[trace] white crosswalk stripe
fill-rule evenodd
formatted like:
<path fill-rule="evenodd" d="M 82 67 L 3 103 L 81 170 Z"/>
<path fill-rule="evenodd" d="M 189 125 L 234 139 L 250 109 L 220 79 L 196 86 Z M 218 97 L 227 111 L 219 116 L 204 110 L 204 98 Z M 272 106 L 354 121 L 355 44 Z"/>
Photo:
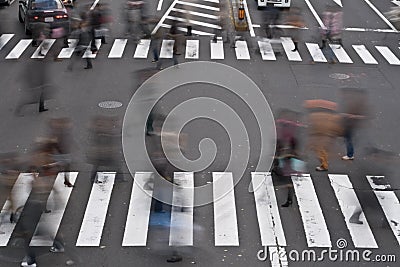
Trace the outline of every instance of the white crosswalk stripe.
<path fill-rule="evenodd" d="M 199 40 L 188 40 L 186 41 L 186 45 L 185 58 L 188 59 L 199 59 Z"/>
<path fill-rule="evenodd" d="M 376 248 L 378 247 L 370 227 L 368 223 L 356 194 L 350 181 L 347 175 L 329 174 L 329 178 L 331 183 L 332 188 L 333 188 L 345 219 L 346 224 L 351 236 L 355 247 L 358 248 Z M 362 222 L 359 224 L 350 222 L 352 215 L 357 212 L 361 213 L 359 217 L 354 220 Z"/>
<path fill-rule="evenodd" d="M 138 43 L 133 57 L 136 58 L 147 58 L 150 47 L 151 40 L 147 39 L 141 39 L 139 43 Z"/>
<path fill-rule="evenodd" d="M 109 203 L 114 183 L 116 172 L 105 173 L 107 172 L 98 172 L 96 180 L 97 178 L 98 183 L 93 183 L 92 189 L 79 234 L 76 244 L 76 246 L 99 246 L 107 213 Z"/>
<path fill-rule="evenodd" d="M 378 64 L 378 63 L 374 57 L 372 55 L 366 48 L 364 45 L 353 45 L 353 47 L 354 49 L 366 65 L 367 64 Z"/>
<path fill-rule="evenodd" d="M 347 64 L 353 63 L 353 62 L 349 56 L 344 49 L 342 45 L 334 44 L 329 44 L 333 52 L 340 63 L 349 63 Z"/>
<path fill-rule="evenodd" d="M 54 43 L 57 40 L 55 39 L 47 39 L 43 41 L 35 51 L 31 58 L 43 59 L 47 54 L 51 47 Z M 41 54 L 43 55 L 40 55 Z"/>
<path fill-rule="evenodd" d="M 53 188 L 49 196 L 47 203 L 47 209 L 52 212 L 46 213 L 42 213 L 40 219 L 30 243 L 30 246 L 52 246 L 60 225 L 71 193 L 73 188 L 64 188 L 64 173 L 59 173 L 56 178 Z M 69 178 L 71 183 L 75 183 L 76 178 L 78 174 L 77 172 L 69 173 Z M 44 229 L 47 234 L 47 238 L 43 238 L 40 234 Z M 48 179 L 48 177 L 38 178 L 41 179 Z"/>
<path fill-rule="evenodd" d="M 395 55 L 388 47 L 384 46 L 375 46 L 376 48 L 381 54 L 388 62 L 389 64 L 394 65 L 400 65 L 400 61 Z"/>
<path fill-rule="evenodd" d="M 310 175 L 300 175 L 296 176 L 292 176 L 292 180 L 297 198 L 297 200 L 300 210 L 304 228 L 306 234 L 308 247 L 330 247 L 332 246 L 328 229 L 315 191 L 313 183 L 311 179 Z"/>
<path fill-rule="evenodd" d="M 239 246 L 238 228 L 237 221 L 236 209 L 234 193 L 233 186 L 233 180 L 232 173 L 228 173 L 212 172 L 213 180 L 213 192 L 214 214 L 215 246 Z"/>
<path fill-rule="evenodd" d="M 21 39 L 18 43 L 11 51 L 6 57 L 6 59 L 17 59 L 21 56 L 28 46 L 32 43 L 32 39 Z"/>
<path fill-rule="evenodd" d="M 258 41 L 258 43 L 261 55 L 263 60 L 272 60 L 272 61 L 276 60 L 276 57 L 271 44 L 269 40 L 265 41 Z"/>
<path fill-rule="evenodd" d="M 249 51 L 247 45 L 247 43 L 248 42 L 239 40 L 235 42 L 235 48 L 236 58 L 239 60 L 250 60 L 250 56 Z"/>
<path fill-rule="evenodd" d="M 252 172 L 251 183 L 254 190 L 254 200 L 259 230 L 261 245 L 269 248 L 270 259 L 272 266 L 287 266 L 284 249 L 287 243 L 275 192 L 275 188 L 270 172 Z M 169 221 L 164 223 L 169 230 L 169 246 L 195 246 L 194 226 L 205 219 L 196 218 L 194 211 L 194 172 L 175 172 L 174 177 L 175 186 L 172 190 L 172 199 L 171 216 L 164 217 Z M 153 172 L 136 172 L 130 198 L 122 246 L 148 246 L 147 233 L 153 230 L 150 226 L 151 206 L 155 184 Z M 235 190 L 233 186 L 233 174 L 229 172 L 212 172 L 214 227 L 215 246 L 239 246 L 239 230 L 236 211 Z M 97 178 L 102 183 L 93 183 L 75 246 L 99 246 L 102 237 L 114 185 L 116 172 L 99 172 Z M 329 231 L 310 174 L 304 174 L 300 176 L 293 175 L 292 180 L 308 246 L 317 248 L 332 247 Z M 349 177 L 346 175 L 328 174 L 332 189 L 336 196 L 353 244 L 357 248 L 379 248 L 367 221 Z M 74 188 L 63 187 L 64 173 L 58 173 L 47 201 L 47 207 L 51 212 L 42 214 L 30 243 L 31 246 L 51 246 L 60 227 L 69 202 L 71 202 L 70 196 Z M 400 245 L 400 205 L 397 197 L 383 176 L 365 176 L 376 196 L 395 238 Z M 22 211 L 30 194 L 33 175 L 20 173 L 11 191 L 14 196 L 14 207 Z M 5 203 L 0 214 L 0 247 L 8 246 L 16 224 L 9 222 L 10 210 L 10 198 Z M 69 173 L 71 182 L 76 184 L 78 172 Z M 355 211 L 360 211 L 360 216 L 350 223 L 350 219 Z M 39 236 L 41 229 L 46 229 L 47 236 Z M 51 205 L 57 199 L 57 209 Z M 359 218 L 362 224 L 356 223 Z"/>
<path fill-rule="evenodd" d="M 57 57 L 61 59 L 64 59 L 71 58 L 72 55 L 75 49 L 76 45 L 78 41 L 77 39 L 68 39 L 69 47 L 67 48 L 62 48 L 62 49 L 58 55 Z"/>
<path fill-rule="evenodd" d="M 11 40 L 14 35 L 15 34 L 2 34 L 0 37 L 0 50 Z"/>
<path fill-rule="evenodd" d="M 173 49 L 175 41 L 173 40 L 163 40 L 162 43 L 160 54 L 160 58 L 173 58 Z"/>
<path fill-rule="evenodd" d="M 108 58 L 121 58 L 123 54 L 125 47 L 127 43 L 127 39 L 115 39 L 112 47 L 108 56 Z"/>
<path fill-rule="evenodd" d="M 322 62 L 326 63 L 327 61 L 321 49 L 320 49 L 318 44 L 314 43 L 306 43 L 306 45 L 312 57 L 314 62 Z"/>
<path fill-rule="evenodd" d="M 222 39 L 218 39 L 217 42 L 215 42 L 212 40 L 210 41 L 211 55 L 211 59 L 224 59 L 224 52 L 223 43 Z"/>
<path fill-rule="evenodd" d="M 87 49 L 86 50 L 83 56 L 81 57 L 84 58 L 89 58 L 94 59 L 95 57 L 96 59 L 97 53 L 93 53 L 91 50 L 91 43 L 93 42 L 90 42 Z M 100 49 L 101 45 L 101 40 L 99 39 L 95 39 L 95 44 L 98 50 Z"/>
<path fill-rule="evenodd" d="M 287 57 L 289 61 L 302 61 L 302 59 L 298 51 L 292 51 L 294 48 L 294 44 L 291 38 L 285 37 L 281 37 L 283 47 L 285 51 Z"/>
<path fill-rule="evenodd" d="M 178 1 L 175 3 L 180 4 L 190 6 L 198 8 L 200 8 L 213 11 L 217 11 L 217 12 L 221 10 L 217 7 L 214 7 L 206 5 L 193 3 L 189 2 L 182 1 Z"/>

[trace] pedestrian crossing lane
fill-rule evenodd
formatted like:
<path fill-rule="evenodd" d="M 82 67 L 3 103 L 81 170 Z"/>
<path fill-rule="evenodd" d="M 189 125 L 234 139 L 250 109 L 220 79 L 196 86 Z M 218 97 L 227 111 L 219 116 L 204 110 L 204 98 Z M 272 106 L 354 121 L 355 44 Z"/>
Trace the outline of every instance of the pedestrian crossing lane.
<path fill-rule="evenodd" d="M 129 208 L 127 217 L 126 222 L 122 246 L 146 246 L 147 242 L 147 237 L 150 214 L 151 204 L 153 194 L 154 182 L 154 174 L 150 172 L 136 172 L 134 176 L 134 181 L 132 189 Z"/>
<path fill-rule="evenodd" d="M 395 193 L 389 184 L 385 180 L 385 176 L 367 176 L 367 179 L 377 198 L 379 203 L 382 208 L 388 223 L 390 226 L 399 244 L 400 244 L 400 204 L 398 199 Z"/>
<path fill-rule="evenodd" d="M 48 52 L 51 48 L 54 43 L 55 43 L 56 39 L 45 39 L 37 48 L 34 53 L 31 57 L 33 59 L 42 59 L 46 56 Z M 43 55 L 40 55 L 41 54 Z"/>
<path fill-rule="evenodd" d="M 239 60 L 250 60 L 250 56 L 249 51 L 247 45 L 247 43 L 248 42 L 239 40 L 235 42 L 235 50 L 236 58 Z"/>
<path fill-rule="evenodd" d="M 222 37 L 218 37 L 216 42 L 213 41 L 215 40 L 210 40 L 211 55 L 211 59 L 224 59 L 224 53 L 223 42 Z"/>
<path fill-rule="evenodd" d="M 335 194 L 340 206 L 342 212 L 344 216 L 345 222 L 352 238 L 355 248 L 378 248 L 377 244 L 368 223 L 353 187 L 352 184 L 347 175 L 335 174 L 328 174 L 332 188 L 334 189 Z M 350 223 L 350 219 L 356 210 L 361 212 L 359 219 L 363 224 Z"/>
<path fill-rule="evenodd" d="M 15 34 L 2 34 L 0 37 L 0 50 L 11 40 L 14 35 Z"/>
<path fill-rule="evenodd" d="M 353 63 L 353 62 L 347 53 L 344 49 L 342 45 L 336 44 L 329 44 L 329 45 L 336 57 L 340 63 L 349 63 L 347 64 Z"/>
<path fill-rule="evenodd" d="M 376 48 L 387 61 L 390 65 L 400 65 L 400 61 L 396 56 L 388 47 L 384 46 L 375 46 Z"/>
<path fill-rule="evenodd" d="M 151 40 L 149 39 L 141 39 L 139 43 L 137 44 L 133 58 L 139 58 L 143 59 L 148 57 L 148 53 L 150 48 Z"/>
<path fill-rule="evenodd" d="M 108 56 L 108 58 L 122 58 L 123 53 L 126 45 L 127 43 L 127 39 L 115 39 L 112 47 Z"/>
<path fill-rule="evenodd" d="M 364 45 L 352 45 L 353 48 L 360 57 L 365 64 L 378 64 L 378 63 L 374 57 L 372 55 L 366 48 Z"/>
<path fill-rule="evenodd" d="M 97 179 L 98 183 L 93 183 L 92 188 L 89 199 L 76 244 L 76 246 L 99 246 L 101 238 L 109 204 L 114 183 L 116 172 L 97 172 Z"/>
<path fill-rule="evenodd" d="M 20 173 L 11 191 L 13 198 L 14 203 L 13 204 L 15 208 L 24 207 L 24 206 L 30 194 L 32 188 L 31 184 L 33 180 L 33 177 L 31 173 Z M 2 220 L 0 226 L 0 232 L 4 232 L 4 234 L 0 234 L 0 247 L 8 246 L 7 245 L 17 223 L 12 223 L 8 220 Z M 11 201 L 9 197 L 1 210 L 0 218 L 8 217 L 6 213 L 9 213 L 9 209 L 11 208 Z"/>
<path fill-rule="evenodd" d="M 160 54 L 160 58 L 166 58 L 170 59 L 173 58 L 173 49 L 175 41 L 173 40 L 163 40 L 162 43 Z"/>
<path fill-rule="evenodd" d="M 302 219 L 307 241 L 308 247 L 332 247 L 330 236 L 321 207 L 320 207 L 318 198 L 316 193 L 314 187 L 312 180 L 309 174 L 305 174 L 301 175 L 292 175 L 291 179 L 292 179 L 294 188 L 296 195 Z"/>
<path fill-rule="evenodd" d="M 30 246 L 52 246 L 60 225 L 71 193 L 74 187 L 64 187 L 64 173 L 62 172 L 57 175 L 52 191 L 50 193 L 47 203 L 47 210 L 52 211 L 49 213 L 42 213 L 33 236 L 30 243 Z M 70 172 L 69 175 L 69 179 L 72 184 L 75 183 L 76 178 L 78 174 L 77 172 Z M 45 228 L 49 238 L 44 239 L 39 233 Z M 42 179 L 47 179 L 46 177 Z"/>
<path fill-rule="evenodd" d="M 57 57 L 61 59 L 64 59 L 71 58 L 72 55 L 75 49 L 76 45 L 78 41 L 77 39 L 68 39 L 69 47 L 65 48 L 62 48 L 62 49 L 58 55 Z"/>
<path fill-rule="evenodd" d="M 306 45 L 312 57 L 314 62 L 321 62 L 326 63 L 327 61 L 321 49 L 320 49 L 318 44 L 314 43 L 306 43 Z"/>
<path fill-rule="evenodd" d="M 185 58 L 188 59 L 199 59 L 199 40 L 187 40 L 186 43 Z"/>
<path fill-rule="evenodd" d="M 21 39 L 18 43 L 9 53 L 6 57 L 6 59 L 18 59 L 23 53 L 30 44 L 31 44 L 32 40 L 33 39 Z"/>
<path fill-rule="evenodd" d="M 269 40 L 263 41 L 259 40 L 258 43 L 261 55 L 263 60 L 268 60 L 275 61 L 276 59 L 275 53 L 274 52 L 270 41 Z"/>
<path fill-rule="evenodd" d="M 293 50 L 295 46 L 291 38 L 289 37 L 281 37 L 283 47 L 287 57 L 289 61 L 302 61 L 302 59 L 298 51 L 291 51 Z"/>
<path fill-rule="evenodd" d="M 84 58 L 88 58 L 92 59 L 96 58 L 97 53 L 93 53 L 91 50 L 91 43 L 93 42 L 90 42 L 83 56 L 81 57 Z M 101 44 L 102 44 L 100 39 L 95 39 L 95 46 L 97 47 L 97 51 L 99 51 L 101 46 Z"/>

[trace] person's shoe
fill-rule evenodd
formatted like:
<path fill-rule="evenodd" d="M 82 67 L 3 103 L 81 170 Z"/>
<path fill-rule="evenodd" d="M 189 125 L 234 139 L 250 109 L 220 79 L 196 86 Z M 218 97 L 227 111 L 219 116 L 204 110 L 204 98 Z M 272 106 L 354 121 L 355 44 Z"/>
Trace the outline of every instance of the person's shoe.
<path fill-rule="evenodd" d="M 64 181 L 64 185 L 67 187 L 73 187 L 75 186 L 68 181 Z"/>
<path fill-rule="evenodd" d="M 287 201 L 287 202 L 281 205 L 281 207 L 288 207 L 292 205 L 292 201 L 290 200 Z"/>
<path fill-rule="evenodd" d="M 326 168 L 324 168 L 320 166 L 319 166 L 315 168 L 317 169 L 315 170 L 320 171 L 328 171 L 328 169 Z"/>
<path fill-rule="evenodd" d="M 58 248 L 54 246 L 52 246 L 49 251 L 55 253 L 62 253 L 66 250 L 62 247 L 63 248 Z"/>
<path fill-rule="evenodd" d="M 42 57 L 43 57 L 45 56 L 46 55 L 41 52 L 39 52 L 38 55 Z"/>
<path fill-rule="evenodd" d="M 34 259 L 33 261 L 30 257 L 26 256 L 21 263 L 21 266 L 26 267 L 36 267 L 37 265 Z"/>
<path fill-rule="evenodd" d="M 299 51 L 297 50 L 299 49 L 295 48 L 290 51 L 294 52 Z"/>
<path fill-rule="evenodd" d="M 167 262 L 172 262 L 170 263 L 178 262 L 182 261 L 182 256 L 176 255 L 174 255 L 167 259 Z"/>
<path fill-rule="evenodd" d="M 363 222 L 358 219 L 350 218 L 349 221 L 350 223 L 357 224 L 363 224 Z"/>
<path fill-rule="evenodd" d="M 42 108 L 44 109 L 39 109 L 39 112 L 43 112 L 48 111 L 48 108 Z"/>
<path fill-rule="evenodd" d="M 354 160 L 354 156 L 350 157 L 346 155 L 342 157 L 342 160 Z"/>

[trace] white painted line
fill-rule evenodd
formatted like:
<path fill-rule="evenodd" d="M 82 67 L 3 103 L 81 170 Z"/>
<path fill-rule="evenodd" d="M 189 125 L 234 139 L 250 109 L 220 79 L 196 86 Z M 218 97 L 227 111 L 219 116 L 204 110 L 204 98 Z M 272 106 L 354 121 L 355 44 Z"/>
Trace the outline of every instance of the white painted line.
<path fill-rule="evenodd" d="M 400 65 L 400 61 L 396 56 L 388 47 L 384 46 L 375 46 L 376 48 L 381 54 L 388 62 L 389 64 L 394 65 Z"/>
<path fill-rule="evenodd" d="M 326 29 L 325 25 L 324 25 L 322 20 L 317 13 L 309 0 L 305 0 L 306 3 L 312 13 L 320 26 L 322 29 Z"/>
<path fill-rule="evenodd" d="M 205 36 L 214 36 L 214 33 L 205 32 L 196 30 L 192 30 L 192 34 L 196 35 Z M 178 30 L 185 33 L 187 32 L 187 28 L 181 27 L 177 27 Z M 171 28 L 171 25 L 166 24 L 162 24 L 161 26 L 160 24 L 160 27 L 167 28 Z"/>
<path fill-rule="evenodd" d="M 91 7 L 90 6 L 90 10 L 93 10 L 96 6 L 98 4 L 99 0 L 95 0 Z"/>
<path fill-rule="evenodd" d="M 211 54 L 211 59 L 224 59 L 224 54 L 223 41 L 221 40 L 217 40 L 217 41 L 215 44 L 212 39 L 210 42 Z"/>
<path fill-rule="evenodd" d="M 289 37 L 281 37 L 283 47 L 285 51 L 287 57 L 289 61 L 302 61 L 301 57 L 298 51 L 292 51 L 294 48 L 294 44 L 291 38 Z"/>
<path fill-rule="evenodd" d="M 172 11 L 181 13 L 188 14 L 201 17 L 217 20 L 219 20 L 219 16 L 217 16 L 205 13 L 198 12 L 186 10 L 183 9 L 173 8 Z"/>
<path fill-rule="evenodd" d="M 57 40 L 55 39 L 45 39 L 37 48 L 34 53 L 31 57 L 32 58 L 39 59 L 43 59 L 47 54 L 51 47 L 54 43 Z M 44 56 L 39 55 L 39 54 L 40 50 Z M 42 49 L 43 45 L 46 48 Z"/>
<path fill-rule="evenodd" d="M 107 215 L 108 208 L 114 183 L 116 172 L 97 172 L 97 180 L 102 182 L 100 183 L 93 183 L 91 192 L 82 223 L 77 241 L 75 246 L 99 246 L 103 230 L 104 225 Z"/>
<path fill-rule="evenodd" d="M 168 19 L 183 22 L 187 22 L 187 21 L 191 24 L 198 25 L 203 27 L 207 27 L 215 29 L 221 29 L 221 26 L 215 24 L 207 23 L 199 21 L 193 20 L 187 20 L 183 18 L 171 16 L 167 16 L 166 19 Z"/>
<path fill-rule="evenodd" d="M 345 31 L 349 31 L 364 32 L 376 32 L 391 33 L 395 33 L 399 32 L 397 30 L 385 29 L 377 29 L 361 28 L 353 28 L 349 27 L 351 28 L 346 28 L 342 29 Z"/>
<path fill-rule="evenodd" d="M 392 30 L 397 31 L 397 30 L 391 23 L 377 8 L 368 0 L 364 0 L 371 8 Z"/>
<path fill-rule="evenodd" d="M 236 58 L 239 60 L 250 60 L 250 56 L 246 41 L 236 41 L 235 43 L 236 49 L 235 47 Z"/>
<path fill-rule="evenodd" d="M 367 64 L 378 64 L 378 63 L 372 55 L 366 48 L 364 45 L 352 45 L 352 46 L 357 53 L 366 65 Z"/>
<path fill-rule="evenodd" d="M 269 253 L 269 258 L 271 263 L 271 267 L 286 267 L 288 266 L 287 253 L 284 247 L 282 247 L 270 246 L 272 247 L 268 247 Z"/>
<path fill-rule="evenodd" d="M 21 39 L 18 43 L 10 52 L 6 57 L 6 59 L 18 59 L 30 44 L 31 44 L 32 40 L 33 39 Z"/>
<path fill-rule="evenodd" d="M 396 5 L 399 6 L 400 6 L 400 1 L 398 0 L 392 0 L 391 2 Z"/>
<path fill-rule="evenodd" d="M 64 187 L 64 172 L 61 173 L 58 173 L 52 190 L 47 201 L 47 209 L 51 211 L 50 213 L 42 213 L 34 234 L 30 242 L 30 246 L 52 246 L 60 225 L 69 199 L 73 189 L 73 187 Z M 70 172 L 69 175 L 69 179 L 72 184 L 74 184 L 78 175 L 78 172 Z M 45 239 L 39 233 L 44 230 L 48 235 Z M 40 179 L 50 179 L 47 177 L 39 178 Z"/>
<path fill-rule="evenodd" d="M 157 8 L 157 11 L 160 11 L 162 8 L 163 0 L 159 0 Z"/>
<path fill-rule="evenodd" d="M 363 211 L 356 194 L 350 181 L 347 175 L 329 174 L 330 183 L 334 191 L 345 219 L 345 222 L 352 238 L 354 246 L 357 248 L 379 248 L 376 242 L 372 232 L 366 219 Z M 363 224 L 351 223 L 349 222 L 350 218 L 353 214 L 356 209 L 361 212 L 359 219 Z"/>
<path fill-rule="evenodd" d="M 10 40 L 15 35 L 13 34 L 2 34 L 0 38 L 0 51 Z"/>
<path fill-rule="evenodd" d="M 96 58 L 97 55 L 100 49 L 101 45 L 101 39 L 95 39 L 95 43 L 98 51 L 97 53 L 93 54 L 91 50 L 91 43 L 90 41 L 89 45 L 84 54 L 82 57 L 83 58 L 90 58 L 92 59 Z"/>
<path fill-rule="evenodd" d="M 174 182 L 177 186 L 173 186 L 173 194 L 171 216 L 171 221 L 169 241 L 169 246 L 193 246 L 193 217 L 194 195 L 194 181 L 192 172 L 174 172 Z"/>
<path fill-rule="evenodd" d="M 258 41 L 258 43 L 261 55 L 263 60 L 272 60 L 272 61 L 276 60 L 276 57 L 271 44 L 269 41 Z"/>
<path fill-rule="evenodd" d="M 12 201 L 13 201 L 14 209 L 22 208 L 19 212 L 21 212 L 29 196 L 32 189 L 33 174 L 28 173 L 20 173 L 11 191 Z M 7 246 L 9 240 L 14 230 L 16 223 L 10 223 L 9 219 L 4 221 L 0 222 L 0 232 L 4 232 L 4 234 L 0 234 L 0 247 Z M 0 218 L 10 218 L 5 214 L 10 214 L 11 202 L 10 198 L 8 198 L 2 209 L 0 214 Z"/>
<path fill-rule="evenodd" d="M 341 45 L 335 44 L 329 44 L 333 52 L 340 63 L 353 63 L 353 62 Z"/>
<path fill-rule="evenodd" d="M 305 175 L 294 176 L 290 177 L 292 178 L 293 184 L 303 223 L 304 229 L 306 235 L 308 247 L 332 247 L 330 236 L 319 202 L 312 180 L 309 174 L 303 174 Z"/>
<path fill-rule="evenodd" d="M 250 14 L 248 7 L 247 2 L 246 0 L 243 0 L 243 3 L 246 15 L 246 19 L 250 34 L 251 37 L 255 37 L 255 33 L 251 19 Z"/>
<path fill-rule="evenodd" d="M 256 205 L 257 217 L 260 231 L 261 241 L 262 246 L 286 246 L 286 241 L 278 207 L 271 175 L 270 173 L 262 172 L 251 172 L 252 181 L 252 185 L 254 190 L 254 197 Z"/>
<path fill-rule="evenodd" d="M 160 58 L 173 58 L 173 52 L 174 40 L 163 40 L 162 43 L 160 54 Z"/>
<path fill-rule="evenodd" d="M 134 181 L 132 189 L 128 213 L 126 221 L 125 230 L 123 239 L 122 246 L 146 246 L 151 205 L 154 183 L 154 174 L 150 172 L 136 172 L 134 177 Z"/>
<path fill-rule="evenodd" d="M 219 8 L 205 5 L 188 2 L 182 1 L 177 1 L 176 4 L 186 5 L 189 6 L 205 9 L 219 12 L 220 10 Z"/>
<path fill-rule="evenodd" d="M 169 7 L 163 16 L 157 24 L 153 30 L 151 34 L 155 34 L 164 22 L 166 18 L 170 13 L 171 11 L 175 6 L 178 1 L 179 0 L 174 0 Z"/>
<path fill-rule="evenodd" d="M 151 40 L 149 39 L 142 39 L 141 38 L 140 43 L 138 43 L 133 57 L 136 58 L 147 58 L 150 46 Z"/>
<path fill-rule="evenodd" d="M 314 43 L 306 43 L 306 45 L 312 57 L 314 62 L 327 62 L 327 61 L 323 53 L 319 47 L 319 45 Z"/>
<path fill-rule="evenodd" d="M 387 220 L 399 244 L 400 244 L 400 204 L 398 199 L 395 193 L 392 189 L 390 185 L 385 181 L 383 176 L 367 176 L 367 179 L 373 190 L 383 210 Z M 381 191 L 383 190 L 389 190 L 387 191 Z"/>
<path fill-rule="evenodd" d="M 125 47 L 127 43 L 127 39 L 115 39 L 112 47 L 108 56 L 108 58 L 121 58 L 123 54 Z"/>
<path fill-rule="evenodd" d="M 343 5 L 341 1 L 342 0 L 333 0 L 335 3 L 341 7 L 343 7 Z"/>
<path fill-rule="evenodd" d="M 76 45 L 78 41 L 77 39 L 68 39 L 69 45 L 69 47 L 67 48 L 63 48 L 60 53 L 59 52 L 58 58 L 64 59 L 69 58 L 72 56 L 75 49 Z"/>
<path fill-rule="evenodd" d="M 185 58 L 190 59 L 198 59 L 199 57 L 199 40 L 188 40 L 187 39 L 186 44 Z"/>
<path fill-rule="evenodd" d="M 219 1 L 220 0 L 202 0 L 204 1 L 213 3 L 217 3 L 218 5 Z"/>
<path fill-rule="evenodd" d="M 233 180 L 232 173 L 222 172 L 212 172 L 213 180 L 213 190 L 214 212 L 215 246 L 239 246 L 238 228 L 237 221 L 236 209 L 234 191 Z"/>
<path fill-rule="evenodd" d="M 260 28 L 262 26 L 259 24 L 253 24 L 253 28 Z"/>

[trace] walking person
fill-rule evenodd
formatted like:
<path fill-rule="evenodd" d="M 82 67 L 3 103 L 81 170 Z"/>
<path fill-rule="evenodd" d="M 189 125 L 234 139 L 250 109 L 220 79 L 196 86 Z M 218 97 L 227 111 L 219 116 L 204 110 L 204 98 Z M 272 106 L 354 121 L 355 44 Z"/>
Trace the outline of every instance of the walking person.
<path fill-rule="evenodd" d="M 70 34 L 77 39 L 78 39 L 73 55 L 67 68 L 70 72 L 71 70 L 72 72 L 75 61 L 79 60 L 85 53 L 87 49 L 89 46 L 91 39 L 90 31 L 88 23 L 84 21 L 81 21 L 78 26 L 78 27 L 75 31 Z M 86 67 L 83 69 L 91 69 L 93 68 L 91 59 L 88 55 L 86 58 Z"/>
<path fill-rule="evenodd" d="M 287 24 L 293 27 L 289 31 L 291 36 L 294 44 L 294 48 L 291 50 L 294 52 L 298 51 L 298 44 L 301 38 L 301 28 L 305 27 L 305 25 L 302 14 L 301 9 L 297 7 L 294 7 L 290 9 L 287 20 L 286 24 Z"/>

